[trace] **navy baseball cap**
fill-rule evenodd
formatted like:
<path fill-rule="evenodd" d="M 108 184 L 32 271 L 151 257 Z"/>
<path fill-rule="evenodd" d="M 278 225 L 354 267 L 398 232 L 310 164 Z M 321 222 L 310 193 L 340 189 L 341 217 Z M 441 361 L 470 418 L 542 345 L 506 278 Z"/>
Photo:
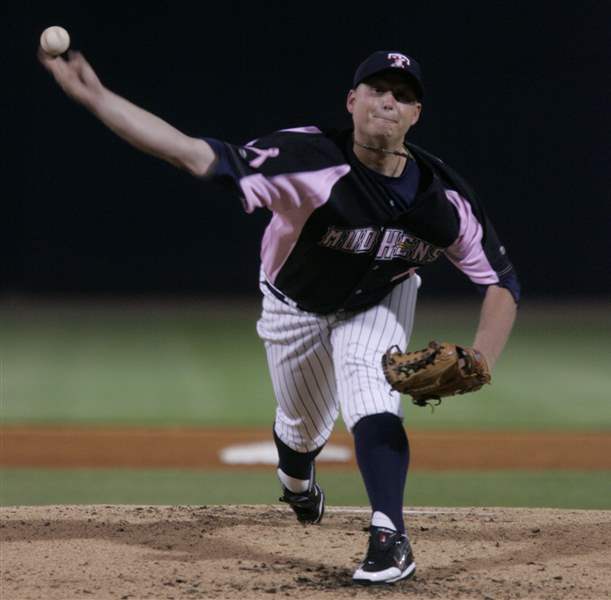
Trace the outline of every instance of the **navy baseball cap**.
<path fill-rule="evenodd" d="M 372 54 L 360 64 L 355 73 L 353 83 L 353 90 L 364 80 L 373 75 L 385 71 L 395 71 L 404 73 L 414 86 L 418 99 L 422 99 L 424 92 L 421 76 L 421 69 L 419 64 L 412 58 L 402 53 L 391 51 L 377 51 Z"/>

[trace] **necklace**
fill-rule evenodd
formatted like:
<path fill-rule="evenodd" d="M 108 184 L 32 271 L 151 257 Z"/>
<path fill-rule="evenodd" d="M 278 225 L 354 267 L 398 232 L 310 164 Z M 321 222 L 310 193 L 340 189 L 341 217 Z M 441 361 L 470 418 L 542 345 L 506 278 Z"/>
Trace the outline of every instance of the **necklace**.
<path fill-rule="evenodd" d="M 400 169 L 402 163 L 402 159 L 400 155 L 397 159 L 397 162 L 394 170 L 393 171 L 392 176 L 395 177 L 397 176 L 398 172 Z"/>
<path fill-rule="evenodd" d="M 382 153 L 395 155 L 406 158 L 411 159 L 412 157 L 406 147 L 404 152 L 393 150 L 388 150 L 383 148 L 379 148 L 360 143 L 355 139 L 353 138 L 355 144 L 365 149 L 378 152 L 382 152 Z"/>
<path fill-rule="evenodd" d="M 407 147 L 404 146 L 404 152 L 392 150 L 388 150 L 383 148 L 378 148 L 361 143 L 356 140 L 353 134 L 352 138 L 355 144 L 363 148 L 371 151 L 385 153 L 383 154 L 395 155 L 399 157 L 396 164 L 391 177 L 397 177 L 397 172 L 401 164 L 401 158 L 405 158 L 408 160 L 413 159 L 413 158 Z"/>

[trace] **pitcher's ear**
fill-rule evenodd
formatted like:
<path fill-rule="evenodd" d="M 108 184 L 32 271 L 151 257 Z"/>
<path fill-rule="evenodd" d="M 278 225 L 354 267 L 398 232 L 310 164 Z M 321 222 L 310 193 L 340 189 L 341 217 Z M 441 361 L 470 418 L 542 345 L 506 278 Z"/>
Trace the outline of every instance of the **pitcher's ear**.
<path fill-rule="evenodd" d="M 346 103 L 346 107 L 348 111 L 348 112 L 352 114 L 354 109 L 353 110 L 355 99 L 356 101 L 356 93 L 354 89 L 350 89 L 348 93 Z"/>

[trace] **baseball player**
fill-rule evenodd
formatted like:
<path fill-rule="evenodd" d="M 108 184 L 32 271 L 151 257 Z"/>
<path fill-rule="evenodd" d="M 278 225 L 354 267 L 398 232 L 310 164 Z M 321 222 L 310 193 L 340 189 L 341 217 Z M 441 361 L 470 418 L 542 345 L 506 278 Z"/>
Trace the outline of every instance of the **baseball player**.
<path fill-rule="evenodd" d="M 262 239 L 260 283 L 264 306 L 256 329 L 264 343 L 277 404 L 273 433 L 279 456 L 278 474 L 282 487 L 282 501 L 290 505 L 301 523 L 319 523 L 324 515 L 325 495 L 315 477 L 315 459 L 328 439 L 339 413 L 354 436 L 355 453 L 372 508 L 369 542 L 365 557 L 352 576 L 356 583 L 390 583 L 410 577 L 416 569 L 403 518 L 403 496 L 409 460 L 409 445 L 403 425 L 400 395 L 388 385 L 380 365 L 381 356 L 390 346 L 406 347 L 410 339 L 420 278 L 416 271 L 444 255 L 483 292 L 483 305 L 473 344 L 492 369 L 505 344 L 514 320 L 520 290 L 515 271 L 480 203 L 466 182 L 439 158 L 406 141 L 407 133 L 420 117 L 424 92 L 420 68 L 416 60 L 400 52 L 380 51 L 371 55 L 357 68 L 345 103 L 354 125 L 347 131 L 325 131 L 313 126 L 277 131 L 239 147 L 216 139 L 190 137 L 104 87 L 82 55 L 74 52 L 66 58 L 39 57 L 67 94 L 85 106 L 108 127 L 136 148 L 165 160 L 201 178 L 213 179 L 235 191 L 248 214 L 258 208 L 267 208 L 272 216 Z"/>

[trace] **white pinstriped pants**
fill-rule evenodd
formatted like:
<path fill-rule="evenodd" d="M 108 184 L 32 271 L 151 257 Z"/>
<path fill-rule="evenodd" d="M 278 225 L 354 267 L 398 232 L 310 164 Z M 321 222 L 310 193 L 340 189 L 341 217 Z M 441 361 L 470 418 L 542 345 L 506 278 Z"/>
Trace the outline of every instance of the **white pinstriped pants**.
<path fill-rule="evenodd" d="M 379 304 L 365 311 L 320 315 L 302 311 L 279 300 L 262 284 L 263 306 L 261 316 L 257 323 L 257 331 L 265 346 L 270 374 L 277 403 L 275 432 L 286 445 L 299 452 L 308 452 L 320 447 L 328 440 L 340 410 L 345 424 L 350 430 L 363 416 L 387 412 L 403 417 L 400 395 L 392 390 L 386 381 L 381 366 L 381 355 L 393 344 L 405 349 L 410 339 L 420 278 L 415 274 L 394 288 Z"/>

